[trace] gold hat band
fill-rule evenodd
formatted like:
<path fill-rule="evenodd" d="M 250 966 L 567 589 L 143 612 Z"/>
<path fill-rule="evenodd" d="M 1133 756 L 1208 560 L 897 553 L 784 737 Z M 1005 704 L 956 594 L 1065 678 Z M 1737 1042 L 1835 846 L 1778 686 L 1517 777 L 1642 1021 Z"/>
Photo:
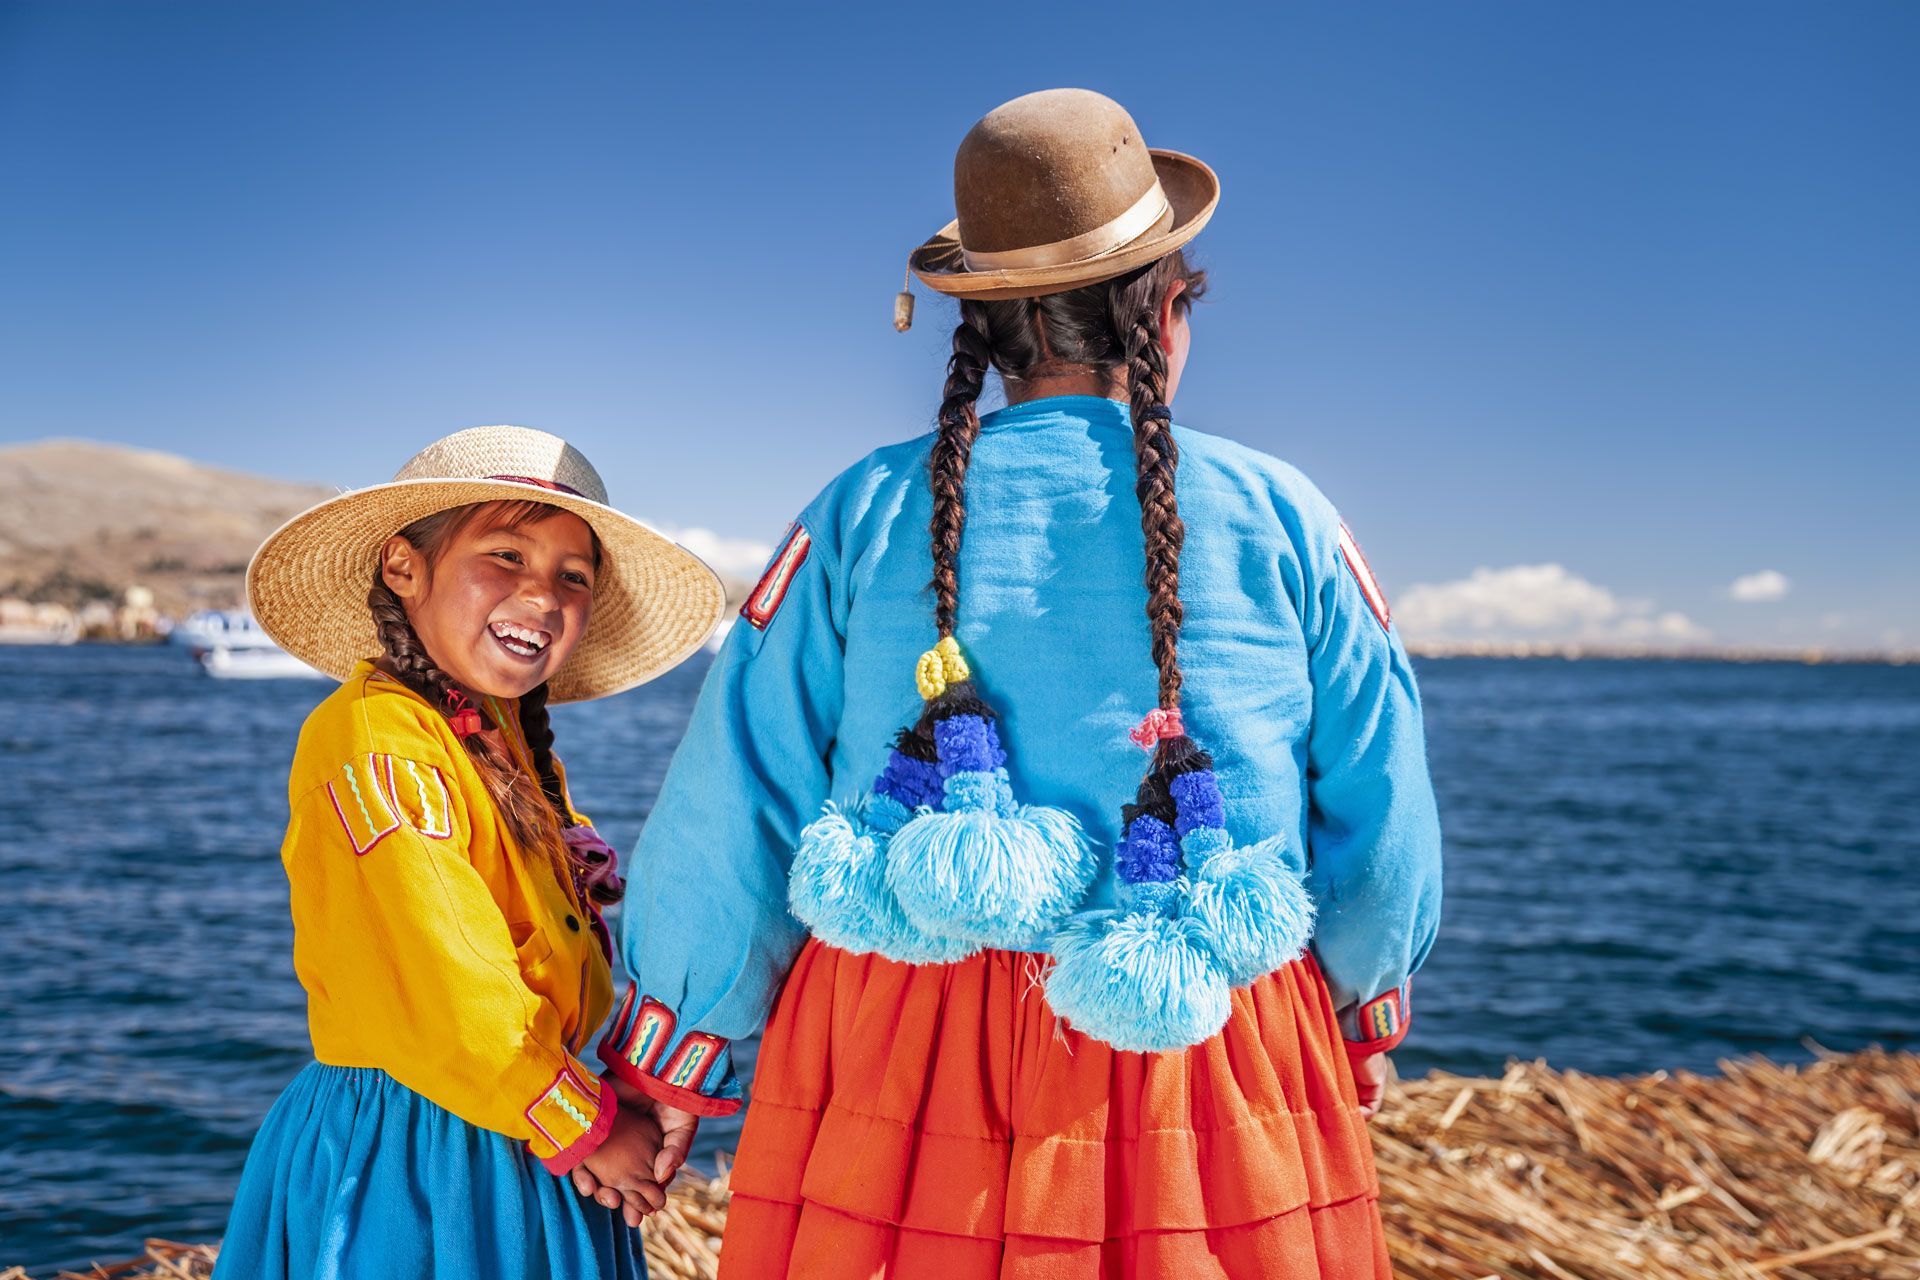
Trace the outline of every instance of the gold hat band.
<path fill-rule="evenodd" d="M 1051 267 L 1093 259 L 1123 247 L 1150 230 L 1171 207 L 1158 179 L 1136 203 L 1117 217 L 1088 232 L 1066 239 L 1041 245 L 994 252 L 978 252 L 962 248 L 962 258 L 968 270 L 979 272 Z"/>

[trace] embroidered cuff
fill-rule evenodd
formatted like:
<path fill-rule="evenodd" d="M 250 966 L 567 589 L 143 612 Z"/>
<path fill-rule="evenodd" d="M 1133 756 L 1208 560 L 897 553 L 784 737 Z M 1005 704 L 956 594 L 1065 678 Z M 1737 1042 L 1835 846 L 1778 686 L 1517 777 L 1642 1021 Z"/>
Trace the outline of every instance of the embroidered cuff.
<path fill-rule="evenodd" d="M 1393 1050 L 1404 1038 L 1410 1024 L 1410 979 L 1399 987 L 1369 1001 L 1341 1011 L 1340 1018 L 1346 1050 L 1351 1058 Z"/>
<path fill-rule="evenodd" d="M 547 1089 L 528 1106 L 525 1113 L 535 1132 L 527 1145 L 551 1174 L 566 1174 L 603 1143 L 613 1123 L 617 1102 L 611 1083 L 594 1077 L 569 1058 Z"/>
<path fill-rule="evenodd" d="M 702 1032 L 685 1032 L 676 1037 L 676 1016 L 659 1001 L 641 995 L 633 984 L 597 1053 L 612 1074 L 658 1101 L 704 1117 L 731 1115 L 743 1105 L 743 1094 L 731 1068 L 730 1041 Z"/>

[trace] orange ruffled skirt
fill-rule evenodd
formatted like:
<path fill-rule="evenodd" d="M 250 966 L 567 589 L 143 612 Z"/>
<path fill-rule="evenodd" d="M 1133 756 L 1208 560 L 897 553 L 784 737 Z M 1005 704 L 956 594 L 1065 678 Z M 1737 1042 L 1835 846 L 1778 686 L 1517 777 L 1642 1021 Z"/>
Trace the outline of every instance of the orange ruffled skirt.
<path fill-rule="evenodd" d="M 1234 994 L 1232 1016 L 1221 1034 L 1187 1051 L 1150 1055 L 1120 1052 L 1069 1029 L 1049 1011 L 1038 984 L 1043 956 L 993 950 L 952 965 L 913 966 L 809 942 L 795 962 L 763 1039 L 732 1183 L 733 1199 L 721 1254 L 722 1280 L 846 1277 L 1032 1280 L 1135 1277 L 1391 1280 L 1371 1147 L 1325 982 L 1311 953 Z"/>

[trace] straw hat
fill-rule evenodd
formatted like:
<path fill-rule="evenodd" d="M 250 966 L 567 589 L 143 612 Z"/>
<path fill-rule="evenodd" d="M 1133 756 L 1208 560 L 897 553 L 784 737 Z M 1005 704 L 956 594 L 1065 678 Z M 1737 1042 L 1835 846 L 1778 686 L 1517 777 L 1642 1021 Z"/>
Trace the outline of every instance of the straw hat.
<path fill-rule="evenodd" d="M 366 600 L 381 549 L 390 536 L 424 516 L 471 503 L 500 500 L 536 500 L 576 514 L 591 526 L 604 548 L 588 631 L 551 682 L 550 702 L 597 698 L 641 684 L 675 666 L 701 645 L 726 611 L 724 588 L 706 563 L 653 528 L 606 505 L 606 486 L 583 454 L 552 434 L 518 426 L 487 426 L 457 432 L 427 446 L 401 467 L 392 482 L 342 494 L 296 516 L 267 538 L 248 565 L 248 600 L 259 623 L 282 648 L 323 672 L 344 680 L 358 661 L 381 652 Z"/>
<path fill-rule="evenodd" d="M 1112 278 L 1171 253 L 1191 240 L 1209 222 L 1219 199 L 1219 181 L 1210 167 L 1192 156 L 1146 147 L 1131 116 L 1115 101 L 1088 89 L 1055 89 L 1028 94 L 1000 106 L 976 123 L 961 143 L 955 161 L 954 193 L 957 218 L 912 253 L 909 268 L 927 287 L 952 296 L 985 299 L 1040 296 Z"/>

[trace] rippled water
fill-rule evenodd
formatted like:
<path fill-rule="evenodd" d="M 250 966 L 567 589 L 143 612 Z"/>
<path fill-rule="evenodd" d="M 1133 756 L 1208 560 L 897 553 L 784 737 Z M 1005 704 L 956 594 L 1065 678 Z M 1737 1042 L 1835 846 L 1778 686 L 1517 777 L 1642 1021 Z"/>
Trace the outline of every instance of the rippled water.
<path fill-rule="evenodd" d="M 1601 1073 L 1712 1065 L 1718 1057 L 1747 1051 L 1804 1060 L 1806 1038 L 1835 1049 L 1920 1043 L 1920 668 L 1460 661 L 1421 664 L 1434 771 L 1449 845 L 1442 938 L 1415 983 L 1415 1031 L 1395 1060 L 1400 1071 L 1498 1072 L 1510 1055 Z M 179 651 L 85 648 L 0 650 L 0 1263 L 37 1269 L 134 1254 L 143 1236 L 217 1237 L 255 1125 L 308 1053 L 278 849 L 293 734 L 324 685 L 208 681 Z M 581 801 L 616 844 L 631 848 L 704 670 L 698 662 L 628 696 L 555 711 L 557 736 Z M 730 1147 L 737 1127 L 708 1121 L 704 1148 Z"/>

